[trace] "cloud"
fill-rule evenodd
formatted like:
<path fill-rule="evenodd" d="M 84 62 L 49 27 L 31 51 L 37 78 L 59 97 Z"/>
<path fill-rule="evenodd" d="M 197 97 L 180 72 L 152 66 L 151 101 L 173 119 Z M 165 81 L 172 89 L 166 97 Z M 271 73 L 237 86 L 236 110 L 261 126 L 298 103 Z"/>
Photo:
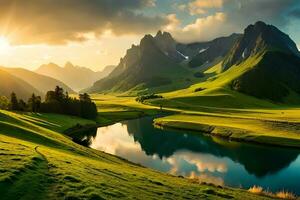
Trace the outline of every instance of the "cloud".
<path fill-rule="evenodd" d="M 214 172 L 223 173 L 227 173 L 228 169 L 226 163 L 224 159 L 217 158 L 214 156 L 206 154 L 202 154 L 184 151 L 180 151 L 175 153 L 175 154 L 165 160 L 172 166 L 172 167 L 170 171 L 171 174 L 180 174 L 186 176 L 190 176 L 191 171 L 186 171 L 184 168 L 187 166 L 182 165 L 183 161 L 184 161 L 190 165 L 194 166 L 195 168 L 194 172 L 196 172 L 196 174 L 200 174 L 205 172 L 216 173 Z"/>
<path fill-rule="evenodd" d="M 228 14 L 228 18 L 230 22 L 239 26 L 244 26 L 254 22 L 260 20 L 275 24 L 279 26 L 287 23 L 288 19 L 285 13 L 295 6 L 298 2 L 295 0 L 250 0 L 246 1 L 242 0 L 235 0 L 231 1 L 227 1 L 224 5 L 224 9 Z"/>
<path fill-rule="evenodd" d="M 90 38 L 86 37 L 86 33 L 98 36 L 108 30 L 117 35 L 142 33 L 156 31 L 163 25 L 168 23 L 167 19 L 162 15 L 144 15 L 141 11 L 148 7 L 153 7 L 157 4 L 155 0 L 75 0 L 21 0 L 1 0 L 0 5 L 0 34 L 8 35 L 12 43 L 18 44 L 31 43 L 63 44 L 69 41 L 84 41 Z"/>
<path fill-rule="evenodd" d="M 185 26 L 181 27 L 181 23 L 179 19 L 173 14 L 168 16 L 170 23 L 165 28 L 165 30 L 171 32 L 175 39 L 181 42 L 187 43 L 197 41 L 207 41 L 212 39 L 218 37 L 232 33 L 232 26 L 229 24 L 227 24 L 227 14 L 222 12 L 218 12 L 213 15 L 211 15 L 204 17 L 198 18 L 192 23 Z"/>
<path fill-rule="evenodd" d="M 292 10 L 287 14 L 292 17 L 299 18 L 300 20 L 300 8 L 297 8 Z"/>
<path fill-rule="evenodd" d="M 182 10 L 192 9 L 192 14 L 203 14 L 199 16 L 192 22 L 185 24 L 174 14 L 168 16 L 169 24 L 165 28 L 166 31 L 170 31 L 178 41 L 187 43 L 189 42 L 204 41 L 211 40 L 217 37 L 229 35 L 232 33 L 241 33 L 249 24 L 253 24 L 257 21 L 264 21 L 279 27 L 280 28 L 285 28 L 290 22 L 290 17 L 300 17 L 300 13 L 298 9 L 294 9 L 299 5 L 299 1 L 295 0 L 219 0 L 212 1 L 206 0 L 194 0 L 187 4 L 183 4 Z"/>
<path fill-rule="evenodd" d="M 216 8 L 221 8 L 223 5 L 224 1 L 222 0 L 196 0 L 191 2 L 190 2 L 188 6 L 189 10 L 191 15 L 203 14 L 207 13 L 207 9 Z"/>

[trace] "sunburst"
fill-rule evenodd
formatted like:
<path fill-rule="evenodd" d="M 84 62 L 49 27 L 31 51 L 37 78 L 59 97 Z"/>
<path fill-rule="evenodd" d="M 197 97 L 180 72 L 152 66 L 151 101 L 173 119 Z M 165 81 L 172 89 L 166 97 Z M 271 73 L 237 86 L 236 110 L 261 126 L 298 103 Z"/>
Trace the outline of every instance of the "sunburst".
<path fill-rule="evenodd" d="M 6 37 L 0 36 L 0 53 L 4 53 L 8 51 L 10 47 L 10 45 L 9 41 Z"/>

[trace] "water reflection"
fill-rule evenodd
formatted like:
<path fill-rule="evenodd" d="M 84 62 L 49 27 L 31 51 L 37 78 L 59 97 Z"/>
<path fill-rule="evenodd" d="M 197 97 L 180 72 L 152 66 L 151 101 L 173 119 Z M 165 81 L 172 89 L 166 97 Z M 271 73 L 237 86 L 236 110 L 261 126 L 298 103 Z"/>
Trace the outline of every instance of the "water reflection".
<path fill-rule="evenodd" d="M 290 149 L 269 147 L 226 141 L 221 139 L 208 137 L 190 132 L 182 132 L 171 130 L 165 130 L 155 129 L 152 124 L 152 118 L 144 118 L 142 119 L 132 120 L 106 127 L 98 129 L 97 135 L 91 134 L 89 136 L 91 143 L 90 147 L 123 157 L 133 162 L 161 171 L 193 178 L 196 177 L 202 181 L 214 183 L 220 185 L 227 185 L 237 187 L 243 187 L 247 188 L 254 185 L 260 185 L 271 190 L 280 190 L 284 188 L 299 194 L 300 188 L 298 181 L 300 177 L 300 166 L 299 151 Z"/>
<path fill-rule="evenodd" d="M 179 149 L 186 149 L 195 152 L 207 153 L 219 157 L 228 157 L 233 161 L 242 164 L 250 174 L 253 174 L 259 177 L 274 173 L 287 166 L 298 157 L 299 151 L 281 148 L 272 148 L 258 145 L 244 144 L 237 142 L 224 140 L 217 138 L 213 138 L 199 135 L 192 132 L 186 132 L 186 134 L 173 130 L 167 130 L 163 131 L 159 129 L 154 129 L 152 123 L 149 123 L 149 119 L 143 119 L 139 120 L 133 120 L 126 122 L 128 129 L 128 133 L 133 136 L 134 140 L 140 143 L 143 150 L 149 155 L 157 154 L 160 158 L 164 157 L 168 157 L 172 155 Z M 160 145 L 153 145 L 158 143 Z"/>

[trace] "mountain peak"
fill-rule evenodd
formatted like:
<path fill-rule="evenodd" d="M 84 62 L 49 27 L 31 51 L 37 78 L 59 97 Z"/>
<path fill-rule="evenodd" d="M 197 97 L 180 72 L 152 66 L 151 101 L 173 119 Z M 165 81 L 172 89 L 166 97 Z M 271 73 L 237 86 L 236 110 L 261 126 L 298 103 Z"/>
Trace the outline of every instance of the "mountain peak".
<path fill-rule="evenodd" d="M 159 37 L 163 35 L 161 30 L 159 30 L 156 35 L 155 37 Z"/>
<path fill-rule="evenodd" d="M 65 63 L 67 64 L 64 65 L 64 68 L 74 68 L 74 65 L 70 62 L 69 61 Z"/>
<path fill-rule="evenodd" d="M 257 21 L 254 25 L 256 27 L 264 27 L 268 26 L 265 22 L 261 21 Z"/>
<path fill-rule="evenodd" d="M 296 45 L 287 34 L 284 33 L 274 26 L 273 25 L 269 25 L 261 21 L 259 21 L 254 24 L 249 25 L 244 31 L 242 38 L 237 42 L 223 63 L 223 70 L 226 70 L 233 65 L 238 64 L 251 56 L 258 54 L 264 53 L 268 51 L 278 51 L 299 56 L 299 53 Z"/>
<path fill-rule="evenodd" d="M 154 38 L 157 40 L 159 40 L 159 42 L 163 40 L 168 41 L 174 42 L 174 40 L 172 36 L 169 32 L 163 32 L 159 30 Z"/>
<path fill-rule="evenodd" d="M 43 64 L 36 70 L 41 70 L 43 68 L 60 68 L 58 65 L 52 62 L 47 63 L 49 64 Z"/>
<path fill-rule="evenodd" d="M 147 34 L 141 39 L 140 43 L 140 47 L 143 48 L 148 47 L 153 45 L 154 41 L 154 37 L 152 35 L 148 34 Z"/>

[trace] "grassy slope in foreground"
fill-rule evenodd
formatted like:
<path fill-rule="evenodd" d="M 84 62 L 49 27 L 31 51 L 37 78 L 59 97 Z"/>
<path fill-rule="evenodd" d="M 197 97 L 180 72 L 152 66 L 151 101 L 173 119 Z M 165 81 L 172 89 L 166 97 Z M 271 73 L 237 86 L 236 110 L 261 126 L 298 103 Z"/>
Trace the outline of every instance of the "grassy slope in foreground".
<path fill-rule="evenodd" d="M 219 188 L 207 185 L 202 185 L 194 181 L 157 172 L 128 162 L 124 160 L 111 155 L 75 144 L 68 138 L 58 132 L 77 123 L 92 123 L 91 121 L 83 120 L 71 117 L 47 114 L 40 115 L 20 114 L 1 110 L 0 113 L 0 154 L 1 158 L 0 167 L 1 172 L 0 177 L 0 185 L 1 199 L 37 199 L 108 199 L 112 198 L 117 199 L 128 199 L 132 198 L 145 199 L 224 199 L 228 198 L 243 199 L 269 199 L 266 197 L 254 195 L 239 189 Z"/>

